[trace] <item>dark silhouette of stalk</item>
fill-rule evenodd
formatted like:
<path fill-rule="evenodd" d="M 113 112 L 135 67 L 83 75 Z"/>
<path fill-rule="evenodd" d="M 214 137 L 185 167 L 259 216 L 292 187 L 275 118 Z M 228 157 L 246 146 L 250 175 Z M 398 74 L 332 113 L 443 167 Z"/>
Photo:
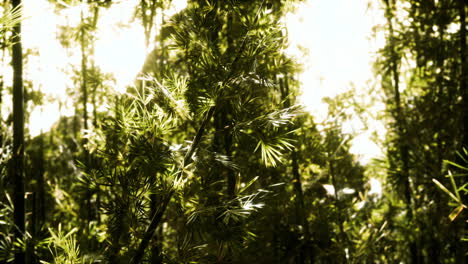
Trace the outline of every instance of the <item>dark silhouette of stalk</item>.
<path fill-rule="evenodd" d="M 298 222 L 303 229 L 304 241 L 300 249 L 299 259 L 299 263 L 310 263 L 310 254 L 311 250 L 309 246 L 310 240 L 309 224 L 306 216 L 305 209 L 304 196 L 302 186 L 302 181 L 299 169 L 297 154 L 296 149 L 292 149 L 291 154 L 292 170 L 294 181 L 294 188 L 296 195 L 296 217 Z"/>
<path fill-rule="evenodd" d="M 161 226 L 156 228 L 151 248 L 151 260 L 150 260 L 152 264 L 162 264 L 163 262 L 162 248 L 164 239 Z M 159 77 L 163 78 L 165 70 L 165 57 L 166 55 L 164 39 L 165 37 L 162 33 L 165 22 L 164 9 L 162 5 L 161 10 L 161 27 L 159 30 L 159 34 L 158 38 L 160 50 L 160 54 L 158 62 L 159 66 Z M 151 2 L 149 18 L 149 25 L 145 25 L 145 19 L 143 22 L 145 29 L 146 50 L 149 45 L 149 40 L 151 33 L 152 28 L 153 20 L 155 16 L 156 8 L 156 1 L 152 0 Z M 161 197 L 155 193 L 150 196 L 150 203 L 151 207 L 150 212 L 151 215 L 155 215 L 157 212 L 157 203 Z M 146 16 L 144 8 L 143 10 L 145 0 L 142 0 L 142 12 L 143 20 Z"/>
<path fill-rule="evenodd" d="M 291 150 L 291 166 L 293 177 L 293 183 L 294 191 L 296 195 L 295 201 L 296 213 L 296 220 L 298 225 L 302 226 L 303 230 L 304 237 L 304 241 L 301 245 L 299 253 L 296 260 L 296 263 L 310 263 L 311 258 L 310 253 L 311 253 L 311 249 L 309 245 L 310 241 L 309 223 L 308 223 L 305 210 L 304 194 L 303 192 L 301 175 L 299 170 L 299 166 L 296 147 Z M 286 73 L 284 78 L 279 80 L 279 85 L 281 94 L 281 98 L 284 103 L 282 105 L 286 108 L 290 108 L 291 104 L 288 74 Z M 289 125 L 289 130 L 293 130 L 293 127 Z"/>
<path fill-rule="evenodd" d="M 461 75 L 460 90 L 462 94 L 463 114 L 463 125 L 464 130 L 463 139 L 463 147 L 468 148 L 468 75 L 467 49 L 466 34 L 466 1 L 462 0 L 458 0 L 459 8 L 458 6 L 459 11 L 460 21 L 460 48 L 461 70 Z"/>
<path fill-rule="evenodd" d="M 99 209 L 100 203 L 100 193 L 93 190 L 89 190 L 88 198 L 90 199 L 89 204 L 89 220 L 97 220 L 98 223 L 100 223 Z M 92 87 L 90 91 L 91 95 L 91 102 L 93 106 L 93 109 L 91 121 L 93 129 L 95 129 L 98 127 L 97 104 L 97 94 L 100 83 L 96 82 L 93 82 Z M 92 73 L 98 75 L 97 70 L 95 64 L 94 58 L 95 50 L 94 45 L 92 42 L 90 46 L 89 56 L 91 59 L 91 66 L 90 66 Z M 94 7 L 92 20 L 91 25 L 92 30 L 96 30 L 99 17 L 99 5 L 95 5 Z M 96 168 L 97 164 L 97 159 L 94 155 L 85 150 L 88 156 L 88 162 L 87 166 L 91 168 Z M 96 195 L 96 201 L 94 205 L 91 204 L 91 199 L 94 192 Z"/>
<path fill-rule="evenodd" d="M 337 153 L 341 147 L 341 144 L 332 155 L 328 159 L 328 166 L 329 172 L 334 190 L 334 202 L 336 210 L 336 216 L 338 224 L 339 230 L 338 239 L 340 243 L 343 247 L 347 247 L 347 241 L 346 234 L 344 228 L 343 221 L 344 223 L 343 215 L 341 211 L 342 209 L 340 198 L 338 193 L 339 189 L 340 189 L 338 185 L 337 176 L 335 172 L 335 166 L 333 166 L 336 160 Z M 340 252 L 339 256 L 341 259 L 341 261 L 346 261 L 346 257 L 344 252 Z"/>
<path fill-rule="evenodd" d="M 88 111 L 87 107 L 88 99 L 88 88 L 87 86 L 88 76 L 86 46 L 87 48 L 85 36 L 86 32 L 84 22 L 85 24 L 84 15 L 81 11 L 80 39 L 81 57 L 81 90 L 82 96 L 81 101 L 83 109 L 82 116 L 83 127 L 84 131 L 88 131 Z M 91 192 L 89 189 L 86 192 L 84 203 L 85 217 L 85 223 L 89 223 L 92 219 Z M 89 152 L 86 147 L 88 141 L 87 137 L 82 137 L 81 143 L 83 147 L 83 152 L 84 164 L 88 167 L 90 164 L 90 156 Z M 88 224 L 85 229 L 88 230 Z"/>
<path fill-rule="evenodd" d="M 223 127 L 224 150 L 226 156 L 231 159 L 232 157 L 232 145 L 233 139 L 232 132 L 225 127 L 229 127 L 231 121 L 229 115 L 231 111 L 231 105 L 226 105 L 228 109 L 224 109 L 222 113 L 222 118 L 224 126 Z M 226 168 L 227 180 L 227 194 L 230 199 L 234 199 L 236 195 L 236 184 L 237 180 L 236 175 L 231 168 Z M 232 43 L 234 42 L 231 35 L 227 33 L 227 40 L 228 46 L 227 53 L 232 53 L 234 50 Z M 232 13 L 229 13 L 227 19 L 227 31 L 230 32 L 232 31 L 233 17 Z"/>
<path fill-rule="evenodd" d="M 86 48 L 86 42 L 85 37 L 86 31 L 84 25 L 84 20 L 83 13 L 81 13 L 81 22 L 80 37 L 81 59 L 81 88 L 82 96 L 83 116 L 82 114 L 83 122 L 83 126 L 84 130 L 88 130 L 88 109 L 87 111 L 88 95 L 87 83 L 88 77 L 87 67 Z M 88 151 L 84 148 L 85 161 L 88 162 L 89 155 Z M 86 145 L 87 139 L 83 137 L 83 145 Z"/>
<path fill-rule="evenodd" d="M 225 125 L 223 128 L 223 139 L 225 155 L 230 159 L 232 158 L 232 143 L 233 139 L 231 131 L 225 128 L 229 126 L 229 120 L 228 116 L 230 115 L 228 113 L 225 109 L 222 113 L 222 118 L 223 122 Z M 237 179 L 235 174 L 233 170 L 230 168 L 225 168 L 225 170 L 227 181 L 227 195 L 230 199 L 234 199 L 236 195 L 236 183 Z"/>
<path fill-rule="evenodd" d="M 460 90 L 462 94 L 463 133 L 462 146 L 463 147 L 468 149 L 468 62 L 467 58 L 468 56 L 467 52 L 466 31 L 466 6 L 468 5 L 466 0 L 458 0 L 458 8 L 460 19 L 460 45 L 461 75 Z M 466 254 L 466 248 L 465 250 L 463 242 L 458 241 L 456 249 L 456 263 L 467 263 Z M 461 236 L 463 236 L 463 230 L 467 230 L 468 226 L 468 220 L 463 223 L 460 221 Z M 468 195 L 465 194 L 463 198 L 466 202 Z M 466 216 L 462 219 L 466 221 Z"/>
<path fill-rule="evenodd" d="M 391 71 L 394 93 L 395 115 L 396 124 L 398 132 L 398 148 L 402 165 L 401 171 L 398 176 L 402 182 L 404 195 L 406 201 L 407 217 L 408 221 L 412 223 L 413 217 L 411 187 L 409 181 L 409 147 L 406 141 L 405 119 L 403 115 L 401 104 L 401 97 L 399 85 L 399 78 L 398 63 L 399 57 L 396 50 L 395 43 L 396 39 L 394 33 L 392 18 L 393 18 L 392 5 L 388 0 L 384 0 L 385 6 L 386 7 L 385 14 L 389 28 L 391 51 L 390 71 Z M 418 263 L 418 251 L 416 243 L 414 240 L 409 238 L 410 247 L 409 247 L 412 263 Z"/>
<path fill-rule="evenodd" d="M 14 222 L 15 224 L 15 228 L 14 232 L 16 239 L 23 239 L 25 231 L 25 205 L 24 168 L 24 103 L 23 70 L 23 59 L 21 37 L 21 23 L 17 23 L 13 28 L 13 35 L 12 39 L 13 43 L 12 50 L 13 82 L 13 154 L 11 164 L 11 179 L 13 183 Z M 25 253 L 21 248 L 15 254 L 15 264 L 25 264 Z M 21 0 L 12 0 L 13 9 L 21 5 Z"/>
<path fill-rule="evenodd" d="M 92 93 L 91 98 L 91 102 L 93 106 L 92 124 L 94 128 L 97 128 L 98 124 L 97 111 L 97 94 L 100 83 L 93 83 L 93 86 L 91 92 Z M 96 30 L 99 16 L 99 7 L 97 4 L 94 8 L 94 12 L 93 16 L 92 25 L 93 30 Z M 93 58 L 91 61 L 91 69 L 93 73 L 97 75 L 97 70 L 95 64 L 95 62 Z M 94 44 L 90 46 L 90 57 L 94 58 L 95 51 Z"/>
<path fill-rule="evenodd" d="M 41 239 L 41 231 L 45 221 L 45 192 L 46 194 L 44 176 L 45 171 L 44 146 L 44 140 L 45 136 L 42 132 L 38 137 L 37 136 L 31 144 L 37 144 L 39 147 L 37 151 L 31 152 L 29 156 L 31 160 L 32 166 L 29 171 L 31 178 L 35 180 L 32 186 L 33 193 L 31 202 L 32 206 L 30 221 L 30 232 L 32 239 L 31 243 L 27 243 L 26 254 L 26 263 L 34 264 L 39 262 L 38 257 L 34 251 L 34 248 Z"/>
<path fill-rule="evenodd" d="M 1 44 L 2 57 L 0 61 L 3 66 L 5 61 L 6 55 L 6 40 L 7 42 L 6 35 L 4 34 L 2 34 L 1 39 L 0 46 Z M 2 95 L 4 87 L 4 74 L 1 74 L 0 79 L 0 122 L 3 121 L 2 118 L 2 114 L 1 109 L 2 107 L 3 99 Z M 0 147 L 3 143 L 3 139 L 1 133 L 0 136 Z M 4 3 L 4 5 L 7 4 L 9 3 Z"/>
<path fill-rule="evenodd" d="M 154 23 L 154 19 L 156 12 L 156 7 L 157 1 L 155 0 L 150 0 L 150 4 L 149 9 L 148 8 L 147 0 L 141 0 L 140 4 L 142 20 L 143 25 L 144 29 L 145 39 L 145 45 L 146 49 L 148 49 L 151 35 L 151 33 Z M 148 15 L 146 12 L 148 10 L 151 12 Z"/>

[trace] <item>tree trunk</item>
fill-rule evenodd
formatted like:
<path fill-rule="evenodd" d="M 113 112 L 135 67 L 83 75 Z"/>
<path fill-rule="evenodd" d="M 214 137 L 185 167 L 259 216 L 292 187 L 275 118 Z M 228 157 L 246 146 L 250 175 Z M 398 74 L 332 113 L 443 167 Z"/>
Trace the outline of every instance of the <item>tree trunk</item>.
<path fill-rule="evenodd" d="M 23 73 L 23 59 L 21 37 L 21 23 L 19 23 L 13 27 L 13 32 L 12 43 L 13 41 L 12 52 L 13 80 L 13 153 L 11 165 L 11 176 L 14 190 L 13 194 L 14 212 L 15 235 L 16 239 L 24 239 L 25 227 L 25 207 L 24 172 L 24 108 Z M 15 264 L 21 264 L 25 263 L 25 254 L 21 248 L 15 254 Z M 21 0 L 12 0 L 13 9 L 21 5 Z"/>

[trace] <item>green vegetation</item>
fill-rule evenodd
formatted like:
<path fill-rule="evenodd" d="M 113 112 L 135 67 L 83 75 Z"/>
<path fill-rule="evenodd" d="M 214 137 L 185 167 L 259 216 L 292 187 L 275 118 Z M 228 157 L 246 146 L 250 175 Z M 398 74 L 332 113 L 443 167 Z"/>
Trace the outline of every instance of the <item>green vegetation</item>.
<path fill-rule="evenodd" d="M 11 61 L 13 83 L 6 82 L 7 72 L 0 74 L 0 263 L 393 263 L 467 263 L 468 183 L 468 70 L 466 37 L 466 0 L 382 0 L 379 4 L 385 15 L 385 24 L 376 29 L 386 36 L 385 46 L 379 51 L 374 67 L 386 110 L 378 115 L 387 128 L 386 139 L 380 143 L 386 155 L 363 165 L 351 151 L 353 134 L 343 133 L 342 125 L 349 121 L 351 112 L 364 120 L 371 115 L 371 107 L 356 97 L 359 87 L 325 100 L 328 105 L 328 118 L 320 123 L 298 104 L 301 66 L 284 52 L 289 44 L 283 17 L 301 1 L 250 0 L 242 1 L 190 0 L 183 10 L 169 17 L 170 0 L 135 0 L 133 23 L 139 24 L 143 30 L 147 59 L 135 81 L 121 93 L 115 92 L 115 76 L 104 73 L 96 61 L 96 46 L 101 16 L 113 8 L 114 1 L 49 1 L 57 15 L 63 15 L 80 5 L 78 25 L 62 25 L 57 37 L 64 49 L 79 53 L 65 65 L 70 82 L 66 92 L 73 114 L 61 117 L 49 131 L 43 131 L 37 136 L 30 136 L 29 114 L 52 100 L 35 87 L 35 81 L 23 70 L 39 52 L 21 47 L 21 0 L 1 1 L 0 51 L 3 64 Z"/>

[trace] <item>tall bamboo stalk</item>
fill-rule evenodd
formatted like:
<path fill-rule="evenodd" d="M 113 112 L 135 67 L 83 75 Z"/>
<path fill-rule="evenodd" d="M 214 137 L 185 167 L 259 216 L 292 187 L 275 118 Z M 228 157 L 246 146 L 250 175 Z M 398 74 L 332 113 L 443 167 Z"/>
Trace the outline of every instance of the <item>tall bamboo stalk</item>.
<path fill-rule="evenodd" d="M 389 29 L 389 39 L 391 47 L 390 73 L 392 80 L 392 85 L 394 92 L 394 98 L 393 98 L 395 106 L 394 115 L 398 133 L 398 151 L 399 151 L 402 164 L 401 170 L 398 176 L 400 177 L 403 187 L 403 191 L 406 202 L 407 216 L 408 221 L 412 223 L 413 217 L 413 210 L 412 204 L 413 204 L 411 187 L 409 180 L 409 148 L 406 137 L 406 123 L 401 104 L 401 94 L 399 84 L 400 80 L 399 73 L 399 56 L 396 50 L 396 41 L 392 19 L 394 18 L 393 9 L 395 3 L 391 0 L 384 0 L 385 8 L 385 15 Z M 408 234 L 408 240 L 410 244 L 409 250 L 410 252 L 412 263 L 419 263 L 418 250 L 416 243 L 412 237 Z"/>
<path fill-rule="evenodd" d="M 468 63 L 466 26 L 466 8 L 468 4 L 466 0 L 458 0 L 458 8 L 460 19 L 460 43 L 461 75 L 460 90 L 462 95 L 463 133 L 462 146 L 468 149 Z M 460 263 L 464 260 L 466 264 L 466 250 L 461 242 L 458 242 L 456 250 L 456 261 Z M 468 220 L 464 223 L 460 223 L 461 236 L 468 227 Z M 465 201 L 468 196 L 468 195 L 464 194 Z M 466 216 L 464 219 L 466 220 Z"/>
<path fill-rule="evenodd" d="M 13 153 L 11 165 L 11 176 L 14 190 L 13 195 L 15 232 L 14 232 L 16 239 L 23 239 L 25 232 L 25 206 L 24 167 L 24 98 L 23 75 L 23 58 L 21 36 L 21 23 L 17 23 L 13 28 L 13 35 L 12 39 L 13 43 L 12 50 L 13 82 Z M 25 254 L 22 249 L 19 249 L 15 254 L 15 264 L 25 264 Z M 14 9 L 21 5 L 21 0 L 12 0 L 12 5 Z"/>

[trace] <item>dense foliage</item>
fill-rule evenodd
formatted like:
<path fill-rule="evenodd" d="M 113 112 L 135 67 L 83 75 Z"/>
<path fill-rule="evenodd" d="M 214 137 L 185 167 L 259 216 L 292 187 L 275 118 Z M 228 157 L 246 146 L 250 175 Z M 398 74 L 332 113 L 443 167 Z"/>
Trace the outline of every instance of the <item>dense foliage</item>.
<path fill-rule="evenodd" d="M 354 134 L 344 133 L 342 127 L 350 118 L 350 112 L 365 119 L 371 110 L 354 98 L 359 87 L 327 100 L 329 117 L 320 123 L 296 102 L 302 88 L 298 78 L 302 67 L 285 53 L 289 41 L 283 18 L 301 1 L 258 0 L 246 1 L 190 0 L 182 11 L 170 16 L 171 0 L 135 0 L 133 23 L 141 25 L 145 38 L 146 62 L 132 84 L 122 93 L 114 92 L 116 76 L 104 74 L 96 62 L 95 44 L 99 36 L 101 15 L 113 8 L 113 1 L 49 1 L 58 16 L 78 9 L 79 23 L 61 25 L 57 40 L 70 54 L 76 51 L 80 56 L 65 66 L 70 82 L 66 88 L 73 114 L 61 117 L 50 130 L 35 136 L 30 135 L 28 116 L 49 100 L 23 72 L 23 64 L 30 64 L 37 51 L 22 49 L 20 0 L 2 2 L 0 41 L 3 64 L 11 58 L 14 78 L 11 87 L 5 80 L 7 73 L 2 73 L 0 81 L 0 111 L 0 136 L 0 263 L 362 263 L 467 263 L 467 185 L 465 181 L 468 169 L 468 75 L 466 36 L 466 3 L 462 0 L 382 0 L 379 4 L 387 21 L 377 30 L 385 34 L 386 41 L 375 62 L 375 78 L 379 81 L 386 108 L 379 121 L 386 123 L 385 157 L 362 165 L 350 150 Z"/>

